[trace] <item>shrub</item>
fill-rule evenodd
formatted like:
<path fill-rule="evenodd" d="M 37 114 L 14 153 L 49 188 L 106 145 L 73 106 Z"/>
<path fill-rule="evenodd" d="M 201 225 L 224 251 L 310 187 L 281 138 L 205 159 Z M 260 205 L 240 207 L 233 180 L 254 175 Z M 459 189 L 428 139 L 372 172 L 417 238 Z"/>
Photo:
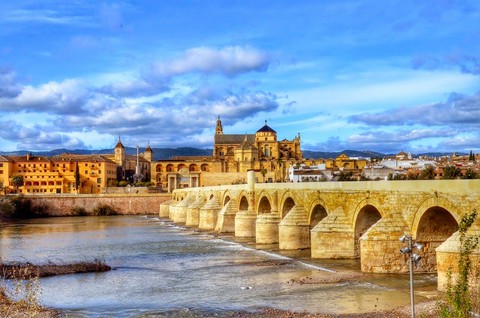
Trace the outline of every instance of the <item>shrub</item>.
<path fill-rule="evenodd" d="M 107 216 L 114 215 L 118 214 L 118 213 L 115 208 L 107 204 L 100 204 L 93 209 L 93 214 L 96 216 Z"/>
<path fill-rule="evenodd" d="M 126 181 L 120 181 L 118 184 L 119 187 L 126 187 L 129 183 Z"/>
<path fill-rule="evenodd" d="M 22 219 L 38 217 L 47 216 L 48 206 L 45 204 L 40 204 L 36 206 L 32 206 L 31 200 L 27 199 L 22 195 L 17 195 L 15 196 L 11 196 L 5 197 L 0 200 L 0 214 L 5 217 L 12 218 Z"/>
<path fill-rule="evenodd" d="M 476 267 L 472 264 L 471 255 L 478 246 L 480 237 L 466 234 L 468 230 L 473 224 L 477 216 L 476 209 L 472 213 L 464 215 L 460 221 L 459 228 L 460 251 L 458 261 L 458 276 L 453 285 L 452 280 L 452 269 L 450 268 L 448 275 L 448 282 L 444 301 L 438 305 L 439 316 L 443 318 L 465 318 L 470 317 L 473 310 L 480 310 L 478 307 L 478 295 L 479 288 L 475 289 L 469 286 L 469 282 L 473 281 L 472 278 L 476 279 L 478 284 L 479 272 L 480 268 Z"/>
<path fill-rule="evenodd" d="M 71 208 L 71 214 L 75 216 L 87 216 L 88 214 L 84 207 L 75 206 Z"/>

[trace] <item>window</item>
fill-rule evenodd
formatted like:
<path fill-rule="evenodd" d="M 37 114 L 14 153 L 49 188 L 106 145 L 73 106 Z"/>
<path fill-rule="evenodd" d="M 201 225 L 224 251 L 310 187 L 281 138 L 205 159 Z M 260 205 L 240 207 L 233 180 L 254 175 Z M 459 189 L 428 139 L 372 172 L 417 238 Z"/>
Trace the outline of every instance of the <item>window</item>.
<path fill-rule="evenodd" d="M 85 174 L 88 174 L 88 170 L 85 170 Z"/>

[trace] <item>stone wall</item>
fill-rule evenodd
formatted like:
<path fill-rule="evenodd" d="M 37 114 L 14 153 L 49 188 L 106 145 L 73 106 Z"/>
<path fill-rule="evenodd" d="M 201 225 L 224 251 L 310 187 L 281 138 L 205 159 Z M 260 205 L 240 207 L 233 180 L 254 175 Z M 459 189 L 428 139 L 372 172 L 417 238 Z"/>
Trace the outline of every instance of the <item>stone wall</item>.
<path fill-rule="evenodd" d="M 215 186 L 229 184 L 233 184 L 246 183 L 246 174 L 244 173 L 204 173 L 202 174 L 203 178 L 203 185 L 206 186 Z M 228 188 L 230 186 L 224 186 Z"/>
<path fill-rule="evenodd" d="M 80 207 L 85 209 L 88 214 L 91 214 L 94 208 L 99 205 L 104 204 L 111 206 L 120 214 L 158 214 L 161 203 L 171 200 L 171 194 L 135 194 L 133 195 L 69 195 L 39 196 L 26 196 L 26 198 L 31 200 L 33 207 L 38 206 L 44 206 L 47 214 L 53 216 L 67 216 L 72 215 L 72 208 Z"/>

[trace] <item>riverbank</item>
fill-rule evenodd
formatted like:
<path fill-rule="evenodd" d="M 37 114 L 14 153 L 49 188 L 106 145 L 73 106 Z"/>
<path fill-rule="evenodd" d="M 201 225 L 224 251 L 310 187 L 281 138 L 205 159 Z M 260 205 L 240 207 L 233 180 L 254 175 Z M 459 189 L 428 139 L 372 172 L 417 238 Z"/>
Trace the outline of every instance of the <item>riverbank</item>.
<path fill-rule="evenodd" d="M 23 279 L 29 279 L 37 277 L 44 277 L 79 273 L 96 272 L 103 272 L 111 270 L 110 266 L 106 265 L 104 261 L 100 260 L 95 260 L 90 262 L 86 261 L 67 264 L 59 264 L 49 263 L 41 265 L 37 265 L 29 263 L 21 263 L 5 264 L 0 261 L 0 276 L 8 279 L 12 278 Z"/>
<path fill-rule="evenodd" d="M 229 317 L 244 318 L 383 318 L 387 317 L 392 318 L 407 318 L 411 317 L 411 305 L 400 306 L 391 310 L 373 311 L 363 313 L 345 314 L 328 314 L 308 312 L 308 308 L 303 312 L 297 312 L 289 310 L 283 310 L 275 308 L 266 308 L 262 309 L 257 312 L 241 312 L 233 314 Z M 340 269 L 331 270 L 326 268 L 320 270 L 313 275 L 292 279 L 286 284 L 312 285 L 335 284 L 348 284 L 356 282 L 360 280 L 368 282 L 369 275 L 358 270 Z M 438 304 L 441 300 L 443 294 L 435 290 L 431 291 L 415 290 L 415 311 L 417 316 L 425 318 L 437 318 L 439 315 L 437 311 Z M 256 245 L 249 241 L 240 240 L 229 234 L 220 234 L 216 232 L 201 230 L 196 228 L 184 227 L 193 230 L 193 234 L 210 234 L 214 238 L 237 243 L 247 247 L 259 250 L 265 250 Z M 257 262 L 244 262 L 245 265 L 266 266 L 276 266 L 287 265 L 293 262 L 298 261 L 305 263 L 312 266 L 317 266 L 314 262 L 310 262 L 304 258 L 292 257 L 292 261 L 286 260 L 263 261 Z M 277 248 L 270 246 L 266 250 L 277 255 L 282 255 Z M 409 293 L 408 286 L 406 286 L 405 293 Z"/>
<path fill-rule="evenodd" d="M 167 317 L 188 317 L 192 318 L 219 317 L 405 317 L 393 308 L 409 304 L 408 275 L 372 275 L 359 272 L 358 262 L 349 260 L 334 261 L 310 259 L 308 250 L 294 251 L 279 250 L 277 245 L 258 245 L 251 239 L 240 239 L 231 234 L 208 233 L 181 226 L 167 220 L 148 217 L 84 217 L 49 219 L 39 219 L 9 226 L 2 230 L 4 256 L 4 261 L 22 260 L 23 255 L 29 255 L 28 261 L 32 263 L 48 262 L 48 259 L 61 259 L 67 262 L 75 261 L 80 254 L 85 258 L 104 258 L 117 270 L 97 275 L 67 275 L 41 280 L 42 294 L 41 301 L 46 307 L 60 309 L 61 315 L 106 316 L 132 317 L 145 315 Z M 416 280 L 416 299 L 418 303 L 433 299 L 424 296 L 426 283 L 431 292 L 435 287 L 434 276 L 417 275 Z M 409 313 L 408 305 L 405 312 Z"/>

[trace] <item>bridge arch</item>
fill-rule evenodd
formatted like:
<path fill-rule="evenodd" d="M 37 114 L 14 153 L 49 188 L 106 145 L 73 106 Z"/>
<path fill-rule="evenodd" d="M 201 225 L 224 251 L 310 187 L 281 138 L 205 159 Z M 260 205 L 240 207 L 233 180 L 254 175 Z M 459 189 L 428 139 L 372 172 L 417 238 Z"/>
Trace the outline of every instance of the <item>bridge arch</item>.
<path fill-rule="evenodd" d="M 222 206 L 225 206 L 231 199 L 230 195 L 228 194 L 227 193 L 224 197 Z"/>
<path fill-rule="evenodd" d="M 285 217 L 296 204 L 293 198 L 289 196 L 284 201 L 282 205 L 280 217 L 282 219 Z"/>
<path fill-rule="evenodd" d="M 266 196 L 262 196 L 258 203 L 257 212 L 258 215 L 263 214 L 271 213 L 271 209 L 272 207 L 270 201 L 270 199 Z"/>
<path fill-rule="evenodd" d="M 245 211 L 247 211 L 249 207 L 248 199 L 246 195 L 241 193 L 239 202 L 239 206 L 238 210 Z"/>
<path fill-rule="evenodd" d="M 321 200 L 317 200 L 312 203 L 310 208 L 308 212 L 308 222 L 310 229 L 312 229 L 322 220 L 329 215 L 325 207 L 324 202 L 319 201 Z"/>
<path fill-rule="evenodd" d="M 415 232 L 411 232 L 416 242 L 421 243 L 423 247 L 420 253 L 416 252 L 422 257 L 421 267 L 422 271 L 434 272 L 437 270 L 436 255 L 436 248 L 439 246 L 456 232 L 458 231 L 458 222 L 452 213 L 443 207 L 439 206 L 433 206 L 426 209 L 415 226 Z"/>
<path fill-rule="evenodd" d="M 410 222 L 410 228 L 414 239 L 416 239 L 415 235 L 418 231 L 418 227 L 420 223 L 420 220 L 425 212 L 430 208 L 435 207 L 439 207 L 444 209 L 450 213 L 453 217 L 457 223 L 461 221 L 461 213 L 459 213 L 457 205 L 454 205 L 445 198 L 440 196 L 439 198 L 435 195 L 428 198 L 422 202 L 422 203 L 416 210 L 413 217 Z"/>
<path fill-rule="evenodd" d="M 359 259 L 361 254 L 360 247 L 360 239 L 367 230 L 369 229 L 377 222 L 382 218 L 382 216 L 378 209 L 374 206 L 370 204 L 366 204 L 356 213 L 354 225 L 354 257 Z"/>

